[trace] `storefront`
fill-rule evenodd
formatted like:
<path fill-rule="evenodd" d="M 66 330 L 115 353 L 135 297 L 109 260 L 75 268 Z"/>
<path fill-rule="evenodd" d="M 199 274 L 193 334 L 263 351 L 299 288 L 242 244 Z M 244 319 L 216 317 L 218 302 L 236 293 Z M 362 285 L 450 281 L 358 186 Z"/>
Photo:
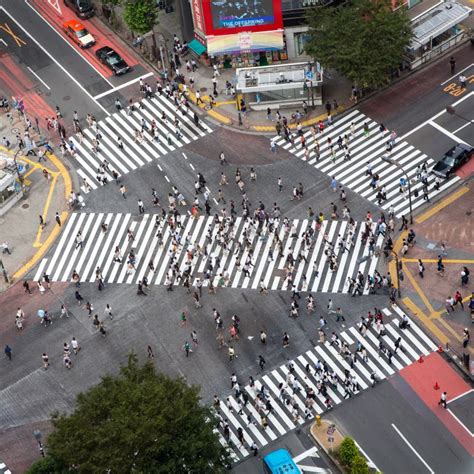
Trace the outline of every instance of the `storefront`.
<path fill-rule="evenodd" d="M 190 42 L 190 48 L 203 60 L 209 64 L 216 64 L 220 67 L 229 68 L 260 66 L 270 65 L 288 58 L 284 39 L 281 9 L 281 2 L 277 0 L 238 0 L 234 1 L 218 0 L 190 0 L 193 17 L 195 39 Z"/>
<path fill-rule="evenodd" d="M 0 216 L 7 212 L 16 202 L 22 198 L 22 194 L 21 185 L 17 179 L 18 173 L 23 174 L 29 169 L 29 165 L 18 159 L 16 164 L 12 157 L 3 153 L 0 153 Z"/>

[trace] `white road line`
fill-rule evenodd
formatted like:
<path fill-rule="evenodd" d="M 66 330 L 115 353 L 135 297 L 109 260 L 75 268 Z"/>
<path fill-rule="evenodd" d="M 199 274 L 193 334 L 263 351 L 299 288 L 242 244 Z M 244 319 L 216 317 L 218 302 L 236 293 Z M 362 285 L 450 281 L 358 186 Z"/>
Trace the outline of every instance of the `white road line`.
<path fill-rule="evenodd" d="M 423 122 L 399 138 L 399 140 L 402 140 L 421 129 L 422 128 L 430 122 L 438 118 L 447 112 L 445 111 L 447 110 L 443 110 L 433 116 L 429 119 Z M 454 107 L 466 100 L 474 95 L 474 91 L 473 91 L 468 94 L 462 98 L 450 105 Z"/>
<path fill-rule="evenodd" d="M 53 62 L 75 83 L 78 87 L 100 107 L 107 115 L 111 114 L 98 102 L 92 96 L 80 83 L 72 74 L 67 71 L 65 67 L 60 64 L 49 52 L 46 48 L 45 48 L 18 22 L 5 8 L 0 6 L 0 10 L 3 10 L 8 17 L 22 30 L 24 34 L 28 36 Z M 36 10 L 27 3 L 27 5 L 31 8 L 42 18 Z M 47 23 L 53 30 L 57 33 L 57 32 L 52 26 Z"/>
<path fill-rule="evenodd" d="M 355 443 L 360 452 L 363 454 L 367 461 L 368 466 L 373 469 L 377 472 L 381 472 L 380 471 L 375 464 L 362 448 L 359 443 L 355 440 L 354 441 Z"/>
<path fill-rule="evenodd" d="M 436 123 L 436 122 L 431 121 L 427 123 L 435 128 L 453 140 L 453 141 L 462 143 L 470 146 L 471 145 L 462 140 L 451 132 L 450 132 L 443 127 Z"/>
<path fill-rule="evenodd" d="M 28 66 L 27 65 L 27 69 L 43 84 L 48 90 L 52 90 L 51 89 L 41 77 L 34 71 Z"/>
<path fill-rule="evenodd" d="M 95 101 L 106 96 L 109 94 L 122 89 L 131 85 L 141 80 L 151 76 L 155 73 L 151 72 L 150 72 L 146 74 L 134 79 L 127 82 L 111 89 L 95 96 L 94 97 Z"/>
<path fill-rule="evenodd" d="M 447 401 L 447 404 L 451 403 L 465 396 L 474 391 L 474 389 L 472 389 L 467 391 L 463 393 L 462 393 L 457 396 L 453 398 L 449 399 L 449 401 Z"/>
<path fill-rule="evenodd" d="M 457 133 L 466 127 L 470 125 L 473 125 L 474 123 L 474 121 L 472 121 L 470 122 L 465 124 L 454 131 L 453 134 L 456 134 Z"/>
<path fill-rule="evenodd" d="M 313 447 L 305 451 L 299 455 L 293 458 L 293 460 L 296 464 L 297 463 L 306 458 L 312 456 L 317 453 L 318 449 L 317 447 Z"/>
<path fill-rule="evenodd" d="M 113 84 L 94 66 L 86 59 L 86 57 L 81 54 L 81 52 L 76 49 L 65 37 L 61 35 L 62 34 L 42 16 L 32 5 L 28 3 L 28 0 L 25 0 L 25 4 L 37 14 L 41 19 L 44 22 L 68 45 L 76 54 L 102 77 L 109 85 L 113 87 Z"/>
<path fill-rule="evenodd" d="M 439 85 L 443 85 L 447 83 L 455 78 L 458 78 L 461 73 L 462 73 L 473 66 L 474 66 L 474 63 L 471 64 L 458 72 L 452 76 L 442 83 Z"/>
<path fill-rule="evenodd" d="M 467 433 L 472 437 L 474 437 L 474 433 L 471 432 L 453 412 L 449 409 L 447 411 L 451 414 L 454 419 L 459 423 L 462 428 L 464 428 Z"/>
<path fill-rule="evenodd" d="M 414 448 L 409 442 L 407 439 L 401 432 L 397 427 L 396 425 L 392 423 L 391 425 L 392 427 L 407 445 L 410 449 L 417 457 L 428 470 L 431 474 L 434 474 L 434 472 L 426 462 L 421 456 Z"/>
<path fill-rule="evenodd" d="M 8 45 L 5 41 L 4 39 L 0 38 L 0 42 L 4 44 L 5 46 L 9 46 Z"/>
<path fill-rule="evenodd" d="M 48 260 L 47 258 L 43 258 L 33 278 L 33 281 L 36 282 L 40 280 L 42 276 L 43 272 L 44 269 Z"/>

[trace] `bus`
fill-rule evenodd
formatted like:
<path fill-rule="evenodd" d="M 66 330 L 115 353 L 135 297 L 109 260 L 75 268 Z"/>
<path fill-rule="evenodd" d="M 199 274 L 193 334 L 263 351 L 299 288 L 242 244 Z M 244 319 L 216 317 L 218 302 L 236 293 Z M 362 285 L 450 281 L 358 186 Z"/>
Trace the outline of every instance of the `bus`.
<path fill-rule="evenodd" d="M 302 474 L 302 471 L 298 468 L 293 459 L 290 453 L 285 449 L 278 449 L 263 457 L 264 471 L 267 474 Z"/>

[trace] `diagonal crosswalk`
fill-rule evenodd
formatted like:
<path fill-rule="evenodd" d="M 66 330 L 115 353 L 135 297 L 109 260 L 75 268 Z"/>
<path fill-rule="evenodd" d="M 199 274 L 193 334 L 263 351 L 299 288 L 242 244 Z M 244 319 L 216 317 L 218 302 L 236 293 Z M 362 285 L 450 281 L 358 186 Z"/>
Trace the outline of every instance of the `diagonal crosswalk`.
<path fill-rule="evenodd" d="M 248 456 L 250 447 L 254 441 L 260 449 L 269 443 L 327 410 L 326 401 L 329 397 L 332 406 L 336 406 L 349 398 L 343 383 L 347 374 L 355 378 L 360 389 L 351 392 L 351 396 L 372 386 L 371 374 L 375 373 L 381 381 L 437 349 L 436 345 L 398 306 L 382 309 L 383 316 L 393 316 L 392 320 L 385 324 L 385 334 L 379 337 L 376 327 L 372 325 L 363 336 L 357 327 L 352 327 L 339 333 L 340 341 L 346 343 L 349 350 L 356 354 L 356 361 L 351 364 L 349 358 L 340 353 L 338 346 L 328 341 L 319 344 L 312 349 L 256 380 L 254 384 L 238 387 L 249 398 L 246 404 L 242 396 L 236 397 L 236 392 L 220 400 L 219 407 L 215 406 L 220 422 L 218 427 L 221 443 L 230 445 L 234 461 L 240 460 Z M 319 389 L 326 369 L 330 379 L 325 396 Z M 381 354 L 379 350 L 380 341 L 392 354 L 390 363 L 386 352 Z M 314 400 L 313 404 L 307 404 L 307 390 L 314 390 Z M 410 325 L 402 330 L 399 325 L 404 316 Z M 401 337 L 400 349 L 395 353 L 395 341 Z M 356 347 L 359 342 L 366 352 L 366 359 L 362 350 L 357 352 Z M 262 415 L 269 423 L 265 429 L 262 425 Z M 239 428 L 243 433 L 244 444 L 239 441 Z M 272 406 L 270 411 L 266 405 L 268 400 Z M 319 366 L 323 367 L 322 371 L 318 371 Z"/>
<path fill-rule="evenodd" d="M 336 293 L 349 291 L 350 278 L 362 277 L 367 282 L 367 275 L 374 276 L 383 240 L 382 234 L 363 241 L 367 225 L 375 233 L 376 224 L 341 221 L 323 221 L 320 229 L 310 233 L 309 229 L 315 230 L 315 222 L 307 219 L 285 219 L 264 223 L 260 232 L 254 221 L 236 216 L 233 226 L 230 219 L 225 220 L 204 216 L 196 218 L 187 215 L 181 219 L 180 227 L 170 220 L 158 220 L 156 215 L 146 214 L 142 215 L 101 213 L 72 213 L 63 230 L 55 250 L 42 260 L 36 270 L 34 279 L 38 281 L 45 272 L 52 281 L 70 281 L 74 270 L 83 282 L 94 282 L 96 268 L 100 269 L 105 283 L 121 283 L 134 284 L 146 277 L 150 284 L 163 285 L 171 263 L 182 272 L 187 266 L 191 266 L 190 277 L 202 278 L 209 266 L 213 267 L 213 284 L 235 288 L 258 289 L 263 281 L 266 288 L 273 290 L 287 290 L 293 285 L 303 291 Z M 224 227 L 230 239 L 224 243 L 218 234 Z M 135 257 L 134 268 L 130 268 L 126 261 L 132 252 Z M 75 245 L 78 232 L 82 237 L 82 246 Z M 361 287 L 363 294 L 369 294 L 368 284 Z M 294 261 L 292 270 L 288 270 L 289 259 Z M 250 262 L 246 273 L 244 262 Z M 121 262 L 113 260 L 119 254 Z M 305 242 L 304 235 L 312 234 Z"/>
<path fill-rule="evenodd" d="M 11 474 L 11 472 L 7 467 L 5 463 L 3 463 L 0 459 L 0 473 L 3 474 Z"/>
<path fill-rule="evenodd" d="M 104 177 L 109 181 L 113 179 L 113 171 L 120 176 L 133 171 L 159 157 L 188 144 L 212 132 L 211 128 L 201 120 L 196 126 L 190 111 L 186 112 L 184 106 L 178 109 L 170 98 L 163 93 L 135 104 L 134 111 L 122 110 L 98 122 L 96 126 L 84 129 L 82 136 L 77 134 L 70 137 L 69 142 L 73 144 L 74 151 L 73 158 L 77 164 L 77 172 L 81 179 L 82 183 L 81 189 L 86 193 L 90 189 L 97 189 Z M 136 136 L 136 130 L 141 131 L 143 120 L 146 126 L 141 138 Z M 151 124 L 153 120 L 157 123 L 156 134 L 152 130 Z M 108 163 L 107 167 L 102 166 L 105 159 Z M 177 134 L 177 124 L 179 129 Z"/>
<path fill-rule="evenodd" d="M 357 109 L 338 119 L 321 133 L 315 133 L 309 129 L 304 134 L 308 154 L 298 138 L 288 142 L 283 136 L 274 137 L 275 143 L 324 173 L 362 197 L 374 203 L 378 203 L 378 190 L 372 187 L 370 176 L 366 175 L 367 163 L 371 164 L 373 174 L 379 174 L 378 189 L 385 188 L 386 199 L 380 202 L 382 209 L 387 210 L 392 206 L 396 217 L 409 214 L 409 202 L 407 194 L 400 192 L 400 179 L 405 176 L 398 167 L 382 160 L 382 156 L 387 156 L 403 167 L 412 184 L 412 208 L 416 209 L 426 203 L 422 192 L 423 184 L 417 177 L 417 167 L 425 163 L 429 169 L 435 164 L 432 159 L 404 140 L 398 140 L 390 154 L 386 150 L 389 133 L 380 133 L 378 124 Z M 459 177 L 455 176 L 441 183 L 437 191 L 434 186 L 434 176 L 428 175 L 428 187 L 430 199 L 459 181 Z M 337 145 L 339 137 L 343 138 L 347 134 L 350 159 L 346 156 L 344 148 Z M 368 134 L 364 133 L 364 125 L 368 126 Z M 319 159 L 315 154 L 319 144 Z M 328 138 L 333 146 L 332 152 Z"/>

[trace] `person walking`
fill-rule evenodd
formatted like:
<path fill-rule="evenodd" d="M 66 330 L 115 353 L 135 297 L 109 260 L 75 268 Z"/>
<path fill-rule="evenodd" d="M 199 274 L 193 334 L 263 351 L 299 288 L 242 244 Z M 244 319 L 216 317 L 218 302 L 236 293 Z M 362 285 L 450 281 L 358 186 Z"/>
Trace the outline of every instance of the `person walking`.
<path fill-rule="evenodd" d="M 420 277 L 423 278 L 424 278 L 424 274 L 425 268 L 423 263 L 421 259 L 418 259 L 418 272 Z"/>
<path fill-rule="evenodd" d="M 260 332 L 260 340 L 262 344 L 266 344 L 267 338 L 267 337 L 266 333 L 262 330 Z"/>
<path fill-rule="evenodd" d="M 11 361 L 12 359 L 12 351 L 11 347 L 7 344 L 4 349 L 5 356 Z"/>
<path fill-rule="evenodd" d="M 154 358 L 154 354 L 152 349 L 150 345 L 148 345 L 147 348 L 148 359 L 151 360 L 155 359 Z"/>
<path fill-rule="evenodd" d="M 340 307 L 339 306 L 336 310 L 335 315 L 336 313 L 336 322 L 339 322 L 339 320 L 342 320 L 343 323 L 346 321 L 344 316 Z M 345 325 L 346 324 L 342 324 L 343 327 L 345 327 Z"/>
<path fill-rule="evenodd" d="M 266 362 L 262 355 L 259 355 L 258 358 L 258 363 L 261 370 L 262 372 L 264 369 L 264 365 L 265 367 Z"/>
<path fill-rule="evenodd" d="M 470 333 L 468 329 L 469 328 L 464 328 L 463 333 L 463 344 L 462 342 L 463 348 L 466 348 L 468 346 L 470 339 Z"/>
<path fill-rule="evenodd" d="M 450 65 L 451 75 L 454 75 L 455 71 L 456 62 L 454 57 L 452 56 L 451 55 L 449 62 Z"/>
<path fill-rule="evenodd" d="M 445 303 L 446 312 L 449 316 L 450 312 L 454 312 L 454 298 L 450 296 L 448 296 L 445 302 Z"/>
<path fill-rule="evenodd" d="M 463 297 L 459 290 L 458 289 L 455 293 L 454 298 L 454 305 L 452 306 L 456 306 L 459 304 L 461 307 L 464 312 L 464 310 Z"/>
<path fill-rule="evenodd" d="M 185 353 L 186 357 L 189 357 L 189 354 L 193 352 L 190 345 L 188 341 L 185 341 L 184 346 L 183 344 L 183 349 Z"/>
<path fill-rule="evenodd" d="M 59 213 L 60 212 L 56 212 L 55 215 L 55 219 L 59 227 L 61 227 L 61 219 Z"/>
<path fill-rule="evenodd" d="M 447 409 L 447 393 L 445 390 L 441 395 L 440 399 L 438 403 L 438 405 L 444 406 L 442 407 L 446 409 Z"/>
<path fill-rule="evenodd" d="M 75 337 L 72 337 L 71 342 L 71 346 L 75 355 L 77 355 L 81 348 L 78 342 Z"/>
<path fill-rule="evenodd" d="M 229 346 L 228 351 L 229 361 L 234 361 L 232 360 L 236 357 L 235 352 L 235 348 L 234 350 L 233 346 Z"/>
<path fill-rule="evenodd" d="M 282 339 L 282 342 L 283 348 L 287 348 L 289 345 L 289 334 L 288 336 L 287 332 L 284 332 Z"/>
<path fill-rule="evenodd" d="M 111 306 L 108 304 L 106 304 L 106 306 L 104 310 L 104 315 L 110 319 L 112 320 L 113 319 L 113 315 Z"/>
<path fill-rule="evenodd" d="M 42 358 L 43 366 L 44 370 L 47 370 L 49 366 L 49 358 L 47 354 L 45 353 L 42 354 Z"/>

